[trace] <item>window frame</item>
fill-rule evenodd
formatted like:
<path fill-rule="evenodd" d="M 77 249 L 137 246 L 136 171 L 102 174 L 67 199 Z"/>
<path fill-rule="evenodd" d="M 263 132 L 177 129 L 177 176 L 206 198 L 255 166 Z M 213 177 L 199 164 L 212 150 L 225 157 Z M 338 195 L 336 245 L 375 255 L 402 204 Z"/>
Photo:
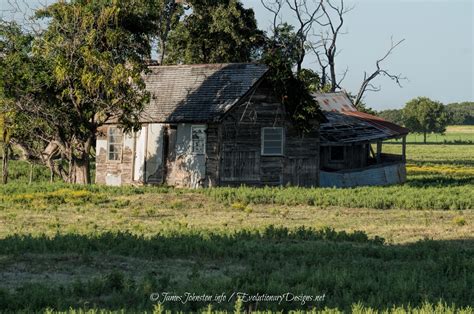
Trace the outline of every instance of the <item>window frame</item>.
<path fill-rule="evenodd" d="M 207 145 L 207 126 L 205 125 L 191 125 L 190 135 L 191 149 L 190 149 L 192 154 L 195 155 L 206 155 Z M 195 153 L 194 148 L 193 129 L 203 129 L 205 135 L 203 139 L 203 152 L 196 152 Z"/>
<path fill-rule="evenodd" d="M 107 131 L 107 161 L 110 162 L 120 162 L 122 161 L 123 147 L 123 137 L 124 135 L 123 130 L 116 126 L 110 126 Z M 120 142 L 115 142 L 111 143 L 110 140 L 110 134 L 113 129 L 117 130 L 120 134 Z M 117 159 L 110 159 L 110 153 L 111 153 L 110 149 L 111 145 L 115 145 L 119 147 L 120 151 L 116 153 L 118 157 Z"/>
<path fill-rule="evenodd" d="M 284 156 L 285 150 L 285 143 L 286 145 L 285 136 L 285 128 L 283 127 L 262 127 L 261 130 L 261 156 Z M 277 130 L 275 129 L 281 130 L 281 139 L 280 144 L 281 142 L 281 148 L 279 153 L 265 153 L 265 131 L 270 129 L 271 130 Z M 269 140 L 275 142 L 277 141 L 275 140 Z"/>

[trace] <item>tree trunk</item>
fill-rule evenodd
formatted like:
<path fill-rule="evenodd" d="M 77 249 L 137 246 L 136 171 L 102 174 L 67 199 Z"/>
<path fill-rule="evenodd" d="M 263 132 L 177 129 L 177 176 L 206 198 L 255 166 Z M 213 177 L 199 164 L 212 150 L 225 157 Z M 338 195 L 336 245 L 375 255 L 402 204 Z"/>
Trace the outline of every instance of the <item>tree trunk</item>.
<path fill-rule="evenodd" d="M 72 169 L 71 170 L 70 183 L 83 184 L 90 184 L 91 182 L 90 171 L 90 162 L 88 154 L 84 154 L 81 158 L 77 157 L 74 156 L 72 160 L 71 165 Z"/>
<path fill-rule="evenodd" d="M 3 147 L 2 158 L 2 182 L 3 184 L 7 184 L 8 180 L 8 170 L 9 152 L 9 145 L 8 143 L 4 143 Z"/>
<path fill-rule="evenodd" d="M 29 184 L 33 183 L 32 182 L 33 176 L 33 164 L 34 163 L 30 162 L 30 167 L 29 180 Z"/>
<path fill-rule="evenodd" d="M 424 144 L 426 144 L 427 140 L 427 132 L 425 132 L 427 131 L 423 132 L 424 140 Z"/>
<path fill-rule="evenodd" d="M 90 165 L 90 155 L 91 147 L 93 140 L 91 136 L 83 145 L 82 149 L 75 154 L 73 152 L 71 155 L 69 177 L 69 182 L 79 184 L 91 184 Z"/>
<path fill-rule="evenodd" d="M 337 88 L 337 80 L 336 76 L 335 63 L 334 56 L 332 55 L 328 55 L 328 61 L 330 69 L 331 87 L 330 91 L 333 92 L 335 92 Z"/>

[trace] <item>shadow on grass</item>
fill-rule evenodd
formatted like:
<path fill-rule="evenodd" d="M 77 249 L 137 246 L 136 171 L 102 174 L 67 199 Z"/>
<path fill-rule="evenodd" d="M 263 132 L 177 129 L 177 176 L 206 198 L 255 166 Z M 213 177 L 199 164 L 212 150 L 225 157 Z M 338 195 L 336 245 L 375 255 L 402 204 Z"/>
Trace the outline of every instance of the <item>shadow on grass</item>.
<path fill-rule="evenodd" d="M 76 281 L 58 286 L 50 283 L 25 284 L 13 291 L 4 289 L 0 290 L 0 308 L 13 311 L 21 310 L 32 311 L 49 307 L 62 310 L 72 307 L 98 307 L 108 309 L 150 310 L 153 305 L 149 298 L 151 292 L 171 292 L 182 296 L 186 292 L 199 294 L 218 295 L 225 293 L 228 297 L 234 292 L 276 295 L 287 293 L 298 295 L 325 295 L 324 302 L 245 303 L 246 308 L 280 310 L 320 308 L 326 306 L 349 311 L 353 303 L 360 302 L 364 305 L 379 309 L 389 308 L 393 305 L 420 305 L 425 301 L 436 303 L 440 300 L 462 306 L 472 305 L 474 298 L 474 254 L 473 239 L 462 241 L 436 241 L 428 240 L 406 245 L 384 245 L 381 238 L 370 239 L 364 232 L 344 233 L 329 229 L 317 230 L 305 228 L 291 229 L 269 227 L 261 232 L 241 231 L 231 234 L 183 230 L 179 233 L 173 233 L 146 238 L 126 233 L 88 235 L 66 234 L 53 237 L 13 236 L 0 240 L 0 257 L 52 255 L 57 254 L 78 254 L 83 256 L 83 263 L 87 263 L 91 256 L 97 254 L 111 258 L 122 256 L 144 259 L 156 263 L 157 272 L 152 272 L 139 280 L 133 279 L 120 270 L 108 271 L 94 279 L 82 282 Z M 196 302 L 169 302 L 164 305 L 168 309 L 194 311 L 206 307 L 208 303 Z M 165 268 L 165 261 L 188 261 L 193 265 L 189 271 L 178 267 Z M 225 302 L 220 304 L 213 303 L 214 308 L 232 309 L 235 302 Z"/>

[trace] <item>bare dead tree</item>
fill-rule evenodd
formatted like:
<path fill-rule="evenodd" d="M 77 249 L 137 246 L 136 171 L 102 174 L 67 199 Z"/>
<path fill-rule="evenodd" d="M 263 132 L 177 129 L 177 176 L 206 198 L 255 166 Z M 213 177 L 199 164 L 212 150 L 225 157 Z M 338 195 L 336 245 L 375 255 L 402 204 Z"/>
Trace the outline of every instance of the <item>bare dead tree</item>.
<path fill-rule="evenodd" d="M 373 85 L 371 82 L 380 75 L 383 75 L 388 77 L 392 80 L 396 82 L 402 88 L 400 81 L 408 79 L 400 74 L 396 75 L 392 74 L 386 69 L 382 68 L 381 63 L 389 57 L 395 48 L 401 44 L 406 39 L 403 39 L 395 43 L 392 36 L 391 40 L 391 44 L 390 49 L 386 52 L 384 56 L 376 61 L 376 70 L 369 75 L 364 71 L 364 78 L 354 102 L 357 107 L 364 95 L 368 91 L 376 91 L 374 92 L 380 91 L 381 88 Z"/>
<path fill-rule="evenodd" d="M 275 32 L 281 22 L 280 12 L 282 8 L 283 4 L 281 0 L 261 0 L 261 2 L 264 8 L 270 12 L 273 16 L 272 20 L 273 20 L 272 28 L 272 32 Z"/>
<path fill-rule="evenodd" d="M 326 59 L 323 59 L 320 54 L 321 53 L 313 48 L 315 47 L 311 47 L 314 51 L 318 61 L 321 71 L 321 78 L 320 87 L 323 88 L 326 86 L 327 82 L 327 74 L 326 72 L 329 65 L 329 64 Z"/>
<path fill-rule="evenodd" d="M 302 65 L 306 56 L 309 45 L 309 37 L 314 24 L 319 17 L 318 14 L 322 7 L 323 0 L 314 1 L 308 0 L 261 0 L 262 5 L 273 15 L 272 20 L 273 20 L 272 31 L 274 34 L 278 31 L 278 27 L 282 24 L 281 11 L 284 6 L 287 6 L 293 13 L 297 21 L 295 27 L 297 59 L 296 60 L 296 72 L 300 73 L 302 69 Z"/>
<path fill-rule="evenodd" d="M 342 80 L 337 81 L 336 62 L 335 60 L 338 53 L 337 46 L 338 36 L 342 34 L 342 28 L 344 24 L 344 16 L 355 7 L 345 7 L 344 0 L 340 0 L 339 5 L 335 5 L 329 0 L 321 1 L 321 6 L 322 14 L 316 21 L 324 30 L 319 35 L 320 39 L 316 44 L 311 47 L 317 57 L 322 73 L 322 87 L 324 87 L 328 80 L 330 84 L 330 91 L 333 92 L 340 87 L 340 84 L 345 77 L 348 70 L 344 71 Z M 323 49 L 324 59 L 322 59 L 320 50 Z M 329 73 L 326 75 L 327 68 L 329 68 Z"/>

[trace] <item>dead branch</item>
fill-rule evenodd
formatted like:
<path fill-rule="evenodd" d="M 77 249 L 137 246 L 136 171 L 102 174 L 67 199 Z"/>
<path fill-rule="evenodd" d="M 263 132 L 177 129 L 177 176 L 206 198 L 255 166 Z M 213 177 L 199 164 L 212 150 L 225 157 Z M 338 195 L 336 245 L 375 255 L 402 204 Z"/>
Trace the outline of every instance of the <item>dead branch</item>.
<path fill-rule="evenodd" d="M 307 47 L 309 46 L 309 42 L 308 38 L 315 22 L 319 19 L 318 13 L 321 9 L 322 4 L 324 0 L 313 1 L 311 0 L 261 0 L 262 5 L 273 15 L 273 27 L 272 31 L 275 35 L 278 28 L 282 23 L 281 12 L 284 6 L 288 6 L 293 13 L 297 20 L 295 30 L 297 50 L 296 70 L 297 74 L 301 71 L 303 62 L 307 52 Z M 315 4 L 312 6 L 309 4 Z"/>
<path fill-rule="evenodd" d="M 343 34 L 342 29 L 344 22 L 344 16 L 355 7 L 346 8 L 344 4 L 344 0 L 340 0 L 339 5 L 335 5 L 329 0 L 322 1 L 321 6 L 322 14 L 316 21 L 320 26 L 326 29 L 326 33 L 321 33 L 320 38 L 320 45 L 323 49 L 327 64 L 327 66 L 321 71 L 326 73 L 326 67 L 329 67 L 329 79 L 331 86 L 331 91 L 333 92 L 337 89 L 347 73 L 347 71 L 343 72 L 343 78 L 338 81 L 336 71 L 336 64 L 335 60 L 338 53 L 337 44 L 338 36 Z M 312 47 L 315 54 L 319 47 Z M 320 61 L 320 57 L 317 58 L 322 68 L 322 64 Z M 321 80 L 326 82 L 326 79 Z"/>
<path fill-rule="evenodd" d="M 370 82 L 380 75 L 383 75 L 388 77 L 392 80 L 396 82 L 402 88 L 400 81 L 408 79 L 400 74 L 396 75 L 392 74 L 387 70 L 382 68 L 381 63 L 388 58 L 396 47 L 406 40 L 403 39 L 395 43 L 392 36 L 391 40 L 391 44 L 390 49 L 386 52 L 384 56 L 376 61 L 376 70 L 369 75 L 367 75 L 367 72 L 364 72 L 364 78 L 358 93 L 355 100 L 354 104 L 357 105 L 359 104 L 366 91 L 380 91 L 381 89 L 380 87 L 376 87 Z"/>

